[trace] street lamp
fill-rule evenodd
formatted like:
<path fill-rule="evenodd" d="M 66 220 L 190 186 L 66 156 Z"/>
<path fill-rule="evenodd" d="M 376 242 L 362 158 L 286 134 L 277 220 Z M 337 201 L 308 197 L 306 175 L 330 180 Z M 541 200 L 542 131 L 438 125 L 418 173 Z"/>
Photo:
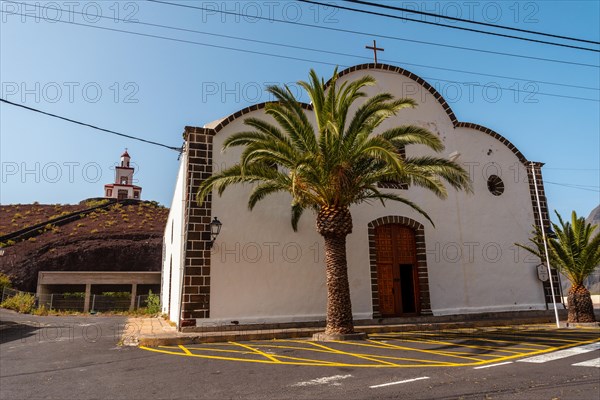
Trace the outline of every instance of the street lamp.
<path fill-rule="evenodd" d="M 214 217 L 213 222 L 212 220 L 210 224 L 211 240 L 208 245 L 209 249 L 212 248 L 213 245 L 216 239 L 220 232 L 222 225 L 222 224 L 218 219 L 217 217 Z"/>
<path fill-rule="evenodd" d="M 558 237 L 554 231 L 553 232 L 552 228 L 548 227 L 547 229 L 546 227 L 546 237 L 552 239 L 558 239 Z"/>

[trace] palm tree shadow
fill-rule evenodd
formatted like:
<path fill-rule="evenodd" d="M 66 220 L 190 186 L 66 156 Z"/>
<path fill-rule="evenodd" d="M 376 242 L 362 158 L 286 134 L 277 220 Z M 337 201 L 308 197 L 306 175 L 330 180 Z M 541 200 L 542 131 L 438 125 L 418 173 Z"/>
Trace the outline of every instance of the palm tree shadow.
<path fill-rule="evenodd" d="M 405 336 L 406 342 L 422 341 L 428 350 L 453 352 L 457 351 L 483 355 L 501 352 L 506 355 L 532 352 L 537 350 L 569 344 L 577 345 L 577 341 L 599 340 L 600 336 L 596 330 L 587 332 L 579 331 L 518 330 L 485 331 L 475 330 L 470 332 L 440 332 L 435 335 L 421 335 L 417 333 Z M 402 341 L 400 337 L 386 337 L 382 335 L 377 337 Z"/>

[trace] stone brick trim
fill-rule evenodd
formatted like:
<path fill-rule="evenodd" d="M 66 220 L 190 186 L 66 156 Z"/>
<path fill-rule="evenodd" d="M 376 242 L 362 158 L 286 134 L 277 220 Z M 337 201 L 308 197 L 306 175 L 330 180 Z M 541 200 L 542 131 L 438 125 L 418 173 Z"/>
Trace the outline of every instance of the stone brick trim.
<path fill-rule="evenodd" d="M 208 246 L 211 238 L 210 231 L 212 194 L 208 195 L 203 204 L 197 204 L 195 197 L 201 182 L 212 175 L 212 156 L 214 131 L 209 129 L 193 127 L 186 127 L 184 133 L 186 141 L 185 151 L 187 156 L 185 194 L 187 206 L 184 212 L 184 221 L 186 228 L 186 234 L 184 248 L 185 258 L 181 304 L 180 327 L 196 326 L 196 318 L 210 318 L 210 270 L 211 252 Z"/>
<path fill-rule="evenodd" d="M 258 103 L 240 110 L 224 118 L 214 129 L 215 134 L 222 130 L 226 126 L 236 119 L 242 116 L 251 112 L 263 109 L 272 102 L 264 102 L 262 103 Z M 303 109 L 308 110 L 312 110 L 312 105 L 305 103 L 300 103 Z"/>
<path fill-rule="evenodd" d="M 415 231 L 415 235 L 417 256 L 417 266 L 419 286 L 419 293 L 420 311 L 421 315 L 432 315 L 430 297 L 427 262 L 426 255 L 426 247 L 424 235 L 424 226 L 418 222 L 409 218 L 401 216 L 385 216 L 372 221 L 368 224 L 369 256 L 371 279 L 373 318 L 381 317 L 379 307 L 376 253 L 375 232 L 375 228 L 382 225 L 391 224 L 397 224 L 409 227 Z"/>
<path fill-rule="evenodd" d="M 530 162 L 526 164 L 528 180 L 532 205 L 534 216 L 534 222 L 536 227 L 540 227 L 540 220 L 536 197 L 534 179 L 533 181 L 534 172 L 536 177 L 542 215 L 542 225 L 545 231 L 551 228 L 547 202 L 541 170 L 544 164 L 540 162 Z M 551 270 L 555 293 L 555 301 L 558 303 L 562 303 L 562 286 L 560 280 L 560 276 L 555 268 L 552 268 Z M 549 280 L 542 283 L 546 304 L 552 303 L 551 289 Z M 541 263 L 545 263 L 545 259 L 541 259 Z M 532 226 L 530 230 L 534 230 Z"/>
<path fill-rule="evenodd" d="M 533 176 L 532 165 L 533 163 L 540 201 L 540 206 L 542 213 L 542 220 L 544 229 L 548 229 L 550 227 L 550 223 L 547 203 L 541 170 L 544 163 L 538 162 L 530 162 L 524 165 L 526 166 L 531 200 L 533 209 L 535 226 L 539 227 L 540 225 L 539 211 L 538 209 Z"/>

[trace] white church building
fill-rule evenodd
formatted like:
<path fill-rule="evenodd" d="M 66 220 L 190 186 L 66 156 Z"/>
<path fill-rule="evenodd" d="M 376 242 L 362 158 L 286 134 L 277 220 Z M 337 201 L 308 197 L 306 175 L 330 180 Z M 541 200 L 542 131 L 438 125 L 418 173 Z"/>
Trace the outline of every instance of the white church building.
<path fill-rule="evenodd" d="M 384 190 L 395 192 L 420 205 L 434 221 L 435 228 L 422 216 L 403 204 L 394 202 L 366 204 L 352 207 L 353 231 L 347 238 L 348 269 L 354 319 L 362 319 L 546 309 L 552 297 L 548 295 L 549 283 L 538 279 L 536 266 L 541 262 L 521 251 L 513 244 L 527 242 L 534 224 L 539 225 L 534 179 L 537 183 L 544 226 L 549 224 L 541 171 L 542 163 L 530 161 L 502 135 L 475 123 L 461 122 L 441 95 L 420 77 L 399 67 L 382 64 L 363 64 L 340 71 L 339 84 L 369 74 L 377 80 L 377 85 L 364 89 L 370 95 L 385 91 L 398 98 L 411 97 L 419 104 L 416 108 L 403 110 L 387 120 L 381 130 L 399 125 L 412 124 L 426 128 L 440 137 L 446 148 L 444 156 L 460 162 L 472 177 L 474 194 L 449 190 L 449 197 L 443 201 L 424 189 L 388 184 Z M 220 197 L 215 193 L 199 206 L 195 201 L 198 184 L 213 173 L 237 163 L 242 152 L 239 148 L 221 152 L 223 141 L 232 134 L 247 129 L 243 121 L 249 117 L 268 119 L 263 104 L 257 104 L 201 127 L 186 127 L 184 134 L 186 140 L 164 238 L 162 278 L 162 309 L 179 328 L 209 324 L 241 324 L 316 321 L 325 320 L 326 294 L 323 243 L 315 228 L 315 216 L 307 212 L 300 221 L 298 232 L 293 231 L 290 221 L 290 197 L 284 194 L 268 197 L 249 212 L 247 205 L 250 186 L 232 186 Z M 216 217 L 223 225 L 212 245 L 210 223 Z M 423 148 L 413 146 L 406 148 L 406 154 L 422 154 Z M 307 115 L 312 118 L 311 105 L 305 105 Z"/>

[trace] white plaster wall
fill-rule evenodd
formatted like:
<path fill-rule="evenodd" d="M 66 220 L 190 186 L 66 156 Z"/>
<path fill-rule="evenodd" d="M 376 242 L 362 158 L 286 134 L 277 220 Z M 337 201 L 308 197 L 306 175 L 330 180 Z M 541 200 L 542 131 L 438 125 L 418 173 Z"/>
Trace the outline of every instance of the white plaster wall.
<path fill-rule="evenodd" d="M 163 238 L 163 256 L 162 273 L 161 302 L 162 312 L 169 315 L 169 319 L 174 322 L 179 326 L 181 301 L 181 290 L 184 264 L 183 257 L 183 245 L 185 242 L 185 231 L 184 214 L 185 200 L 184 196 L 185 190 L 185 176 L 187 160 L 187 153 L 184 152 L 181 157 L 180 166 L 177 176 L 174 194 Z"/>
<path fill-rule="evenodd" d="M 382 129 L 408 123 L 423 126 L 438 134 L 446 146 L 444 157 L 457 150 L 461 153 L 459 161 L 472 170 L 474 194 L 457 193 L 451 189 L 447 200 L 440 200 L 424 189 L 412 188 L 407 191 L 397 191 L 426 210 L 436 224 L 435 228 L 423 217 L 402 204 L 390 203 L 384 208 L 378 203 L 352 207 L 354 230 L 347 240 L 350 287 L 355 318 L 370 318 L 372 314 L 369 254 L 367 235 L 368 223 L 380 217 L 395 215 L 411 218 L 424 224 L 432 308 L 435 315 L 507 310 L 545 309 L 541 284 L 535 276 L 535 260 L 526 263 L 523 253 L 518 253 L 513 243 L 526 242 L 534 220 L 525 170 L 513 153 L 496 139 L 479 131 L 463 128 L 455 129 L 442 107 L 435 98 L 415 82 L 398 74 L 384 71 L 369 71 L 378 81 L 378 85 L 367 90 L 371 95 L 384 89 L 401 98 L 409 94 L 420 104 L 417 108 L 404 110 L 388 121 Z M 323 247 L 322 240 L 314 228 L 314 214 L 307 210 L 296 234 L 290 224 L 290 197 L 284 194 L 266 198 L 251 213 L 246 207 L 250 186 L 237 186 L 229 188 L 222 197 L 213 196 L 213 212 L 224 224 L 211 258 L 211 320 L 253 322 L 310 320 L 324 319 L 326 297 Z M 214 171 L 230 166 L 239 161 L 240 149 L 219 152 L 225 137 L 244 128 L 243 119 L 249 117 L 265 117 L 264 111 L 258 110 L 233 121 L 214 137 Z M 493 170 L 502 177 L 506 189 L 502 196 L 494 196 L 487 190 L 487 176 Z M 417 146 L 407 148 L 407 156 L 422 154 L 423 149 Z M 360 71 L 344 76 L 341 80 L 354 79 L 366 72 Z"/>

